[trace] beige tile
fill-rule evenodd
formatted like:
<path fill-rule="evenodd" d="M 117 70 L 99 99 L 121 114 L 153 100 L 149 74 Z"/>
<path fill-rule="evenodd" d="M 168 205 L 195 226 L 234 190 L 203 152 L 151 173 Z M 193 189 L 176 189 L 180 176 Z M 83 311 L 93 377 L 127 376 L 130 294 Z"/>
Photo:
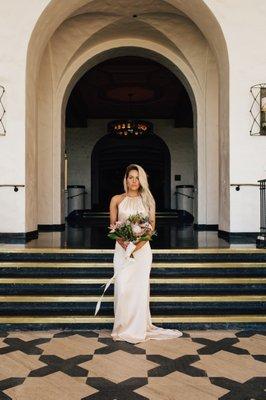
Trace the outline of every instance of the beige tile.
<path fill-rule="evenodd" d="M 152 400 L 216 400 L 228 392 L 227 390 L 211 384 L 207 377 L 191 377 L 179 372 L 173 372 L 164 377 L 155 377 L 149 378 L 148 385 L 138 389 L 135 392 Z"/>
<path fill-rule="evenodd" d="M 66 359 L 78 355 L 93 354 L 96 349 L 107 346 L 98 342 L 98 338 L 86 338 L 82 336 L 78 335 L 74 335 L 69 337 L 61 338 L 53 338 L 50 342 L 39 345 L 38 347 L 43 349 L 45 351 L 41 354 L 53 354 Z"/>
<path fill-rule="evenodd" d="M 99 334 L 99 338 L 111 338 L 111 334 L 112 330 L 104 329 L 100 329 L 102 330 L 95 330 L 93 331 Z"/>
<path fill-rule="evenodd" d="M 201 359 L 193 364 L 194 366 L 202 369 L 206 371 L 209 377 L 223 377 L 235 380 L 241 382 L 243 382 L 255 376 L 266 376 L 266 365 L 259 361 L 254 360 L 250 355 L 238 355 L 230 353 L 224 351 L 220 351 L 212 355 L 201 355 L 200 357 Z"/>
<path fill-rule="evenodd" d="M 117 383 L 132 377 L 147 377 L 147 371 L 152 368 L 157 367 L 155 366 L 159 365 L 147 360 L 145 354 L 141 355 L 134 354 L 130 354 L 121 350 L 109 354 L 105 354 L 99 355 L 95 354 L 92 360 L 86 362 L 79 365 L 82 367 L 89 370 L 88 377 L 103 377 L 107 379 Z"/>
<path fill-rule="evenodd" d="M 262 335 L 257 334 L 249 338 L 239 338 L 240 342 L 233 346 L 241 348 L 245 349 L 251 353 L 249 354 L 258 355 L 266 355 L 266 337 Z"/>
<path fill-rule="evenodd" d="M 14 331 L 9 333 L 8 337 L 11 338 L 18 338 L 22 340 L 27 341 L 33 340 L 41 338 L 49 338 L 53 337 L 54 334 L 58 332 L 59 331 L 47 331 L 43 330 L 45 331 Z"/>
<path fill-rule="evenodd" d="M 146 342 L 138 344 L 137 347 L 141 348 L 146 349 L 146 354 L 159 354 L 169 358 L 175 359 L 176 358 L 188 354 L 198 354 L 197 349 L 201 348 L 203 344 L 192 342 L 190 338 L 184 338 L 182 337 L 177 339 L 159 340 L 150 340 Z"/>
<path fill-rule="evenodd" d="M 237 331 L 227 330 L 199 330 L 195 331 L 191 330 L 193 331 L 189 331 L 191 338 L 203 337 L 207 339 L 219 341 L 218 340 L 225 338 L 234 338 L 236 337 L 235 334 Z"/>
<path fill-rule="evenodd" d="M 26 355 L 20 351 L 13 351 L 15 352 L 0 355 L 0 380 L 6 379 L 12 377 L 25 377 L 31 372 L 29 371 L 45 366 L 42 362 L 38 360 L 39 355 Z"/>
<path fill-rule="evenodd" d="M 97 392 L 97 390 L 85 384 L 87 378 L 83 378 L 83 381 L 70 377 L 62 372 L 58 372 L 41 378 L 33 377 L 28 377 L 22 385 L 3 391 L 14 400 L 79 400 L 84 397 Z"/>

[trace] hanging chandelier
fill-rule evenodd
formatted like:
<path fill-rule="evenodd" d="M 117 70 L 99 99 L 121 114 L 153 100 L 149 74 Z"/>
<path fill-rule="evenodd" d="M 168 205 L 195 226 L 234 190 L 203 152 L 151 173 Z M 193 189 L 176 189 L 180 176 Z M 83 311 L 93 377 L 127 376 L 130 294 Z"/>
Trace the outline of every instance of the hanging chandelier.
<path fill-rule="evenodd" d="M 132 137 L 143 136 L 151 133 L 152 131 L 152 124 L 149 122 L 141 120 L 128 120 L 124 119 L 126 120 L 115 120 L 109 123 L 108 126 L 108 132 L 111 134 L 122 137 Z"/>

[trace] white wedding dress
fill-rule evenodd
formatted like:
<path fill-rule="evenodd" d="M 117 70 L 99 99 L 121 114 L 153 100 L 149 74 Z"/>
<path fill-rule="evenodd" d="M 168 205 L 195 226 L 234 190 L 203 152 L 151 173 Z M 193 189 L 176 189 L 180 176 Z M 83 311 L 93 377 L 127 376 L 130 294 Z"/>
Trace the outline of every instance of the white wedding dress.
<path fill-rule="evenodd" d="M 171 339 L 179 337 L 184 334 L 178 330 L 158 327 L 152 324 L 149 304 L 150 290 L 150 274 L 152 262 L 152 253 L 149 240 L 141 248 L 133 253 L 135 261 L 126 264 L 125 253 L 126 253 L 122 246 L 116 241 L 113 263 L 116 276 L 114 280 L 114 308 L 115 318 L 113 328 L 111 335 L 114 341 L 121 340 L 133 343 L 143 342 L 152 339 L 162 340 L 163 339 Z M 130 215 L 140 212 L 147 216 L 142 200 L 142 196 L 133 197 L 125 196 L 118 206 L 118 221 L 125 221 Z"/>

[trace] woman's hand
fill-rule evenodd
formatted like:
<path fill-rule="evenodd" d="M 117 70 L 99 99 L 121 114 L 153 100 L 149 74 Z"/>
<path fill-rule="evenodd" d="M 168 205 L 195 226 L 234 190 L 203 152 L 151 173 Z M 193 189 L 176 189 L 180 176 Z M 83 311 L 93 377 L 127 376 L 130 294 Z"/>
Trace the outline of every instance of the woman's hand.
<path fill-rule="evenodd" d="M 136 243 L 136 247 L 133 251 L 132 254 L 136 251 L 143 247 L 147 241 L 146 239 L 146 241 L 142 240 Z"/>
<path fill-rule="evenodd" d="M 129 243 L 130 242 L 123 240 L 125 239 L 119 238 L 116 239 L 119 244 L 124 248 L 125 251 L 127 247 Z"/>

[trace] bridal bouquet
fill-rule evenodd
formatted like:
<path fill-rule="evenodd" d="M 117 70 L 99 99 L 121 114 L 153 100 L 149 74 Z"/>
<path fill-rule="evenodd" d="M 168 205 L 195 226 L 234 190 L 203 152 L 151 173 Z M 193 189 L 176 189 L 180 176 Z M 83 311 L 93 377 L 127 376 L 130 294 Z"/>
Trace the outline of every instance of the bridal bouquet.
<path fill-rule="evenodd" d="M 123 222 L 117 221 L 109 226 L 110 231 L 108 237 L 112 239 L 116 239 L 121 238 L 127 242 L 130 242 L 126 250 L 126 258 L 130 257 L 132 252 L 136 246 L 139 241 L 143 241 L 152 240 L 153 236 L 157 235 L 157 232 L 152 230 L 152 227 L 149 221 L 149 217 L 145 216 L 141 213 L 136 213 L 138 214 L 131 215 Z"/>

